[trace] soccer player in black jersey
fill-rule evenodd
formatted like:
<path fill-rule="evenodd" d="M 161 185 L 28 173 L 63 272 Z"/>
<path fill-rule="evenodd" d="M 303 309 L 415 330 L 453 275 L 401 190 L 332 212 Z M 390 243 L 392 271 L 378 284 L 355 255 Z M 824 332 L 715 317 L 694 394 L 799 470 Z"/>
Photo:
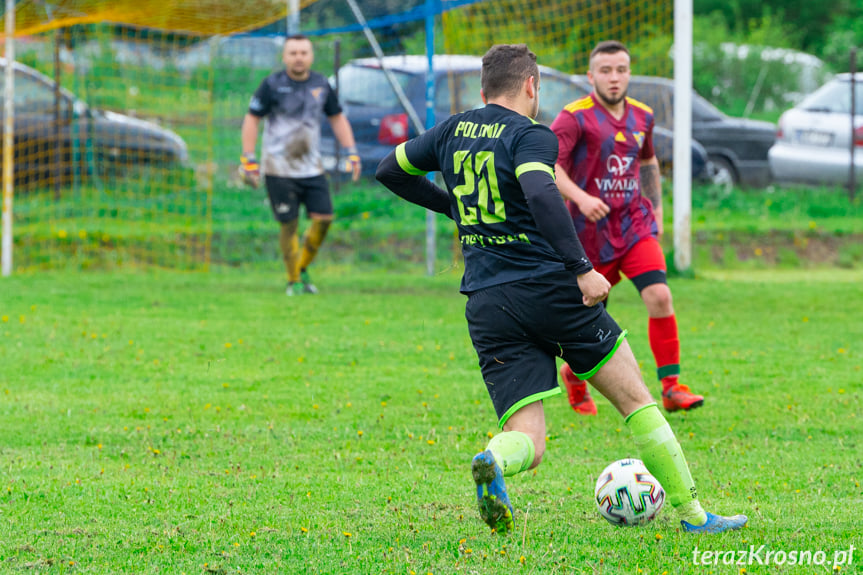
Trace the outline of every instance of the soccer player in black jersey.
<path fill-rule="evenodd" d="M 524 45 L 496 45 L 483 56 L 481 83 L 484 108 L 452 116 L 421 136 L 398 146 L 377 168 L 376 178 L 400 197 L 455 220 L 466 264 L 460 290 L 467 295 L 466 317 L 483 376 L 502 430 L 473 458 L 472 467 L 481 518 L 498 533 L 514 529 L 513 510 L 503 478 L 538 466 L 545 450 L 546 426 L 542 400 L 559 393 L 555 357 L 559 356 L 606 397 L 624 417 L 647 469 L 659 480 L 687 531 L 719 532 L 744 526 L 746 516 L 724 517 L 704 512 L 680 446 L 641 378 L 639 367 L 622 330 L 599 303 L 605 298 L 611 284 L 589 264 L 553 178 L 559 143 L 549 128 L 535 122 L 541 83 L 535 55 Z M 442 190 L 423 176 L 430 171 L 441 171 L 447 190 Z"/>

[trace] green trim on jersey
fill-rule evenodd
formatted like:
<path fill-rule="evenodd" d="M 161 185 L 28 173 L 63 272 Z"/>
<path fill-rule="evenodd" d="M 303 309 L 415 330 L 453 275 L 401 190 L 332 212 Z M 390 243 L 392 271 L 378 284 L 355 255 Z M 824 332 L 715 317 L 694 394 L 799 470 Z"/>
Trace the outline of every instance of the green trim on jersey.
<path fill-rule="evenodd" d="M 428 172 L 419 169 L 413 166 L 408 159 L 405 151 L 406 143 L 401 143 L 396 148 L 395 152 L 397 161 L 402 170 L 411 175 L 426 175 Z"/>
<path fill-rule="evenodd" d="M 516 167 L 515 172 L 516 177 L 518 178 L 525 173 L 531 171 L 538 171 L 548 173 L 554 180 L 555 176 L 554 170 L 546 164 L 539 162 L 527 162 Z"/>
<path fill-rule="evenodd" d="M 506 411 L 499 421 L 499 427 L 502 431 L 507 420 L 517 411 L 523 407 L 530 404 L 562 393 L 561 387 L 557 387 L 556 389 L 545 391 L 528 396 L 519 401 Z"/>
<path fill-rule="evenodd" d="M 619 336 L 612 350 L 592 369 L 588 372 L 581 374 L 575 374 L 579 379 L 584 380 L 588 379 L 594 375 L 595 375 L 598 370 L 607 363 L 617 350 L 622 343 L 627 334 L 627 330 L 623 330 Z"/>

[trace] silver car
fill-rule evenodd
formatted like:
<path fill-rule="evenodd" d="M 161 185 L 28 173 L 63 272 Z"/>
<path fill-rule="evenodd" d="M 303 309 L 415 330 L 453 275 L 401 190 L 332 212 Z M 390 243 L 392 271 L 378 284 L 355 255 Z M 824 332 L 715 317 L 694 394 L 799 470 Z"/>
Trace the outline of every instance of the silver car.
<path fill-rule="evenodd" d="M 852 129 L 851 106 L 851 74 L 845 73 L 836 76 L 826 84 L 808 96 L 798 105 L 784 113 L 779 121 L 778 139 L 768 152 L 769 163 L 772 176 L 777 181 L 843 185 L 849 182 Z M 854 165 L 858 180 L 863 181 L 863 73 L 857 73 L 855 79 L 854 150 Z"/>

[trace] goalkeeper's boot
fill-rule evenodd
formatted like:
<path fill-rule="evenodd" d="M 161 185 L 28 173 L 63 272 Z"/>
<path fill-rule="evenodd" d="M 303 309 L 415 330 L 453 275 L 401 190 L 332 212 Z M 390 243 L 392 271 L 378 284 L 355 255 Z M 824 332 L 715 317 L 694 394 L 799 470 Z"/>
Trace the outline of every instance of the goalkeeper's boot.
<path fill-rule="evenodd" d="M 301 284 L 297 282 L 288 282 L 286 289 L 286 295 L 290 297 L 302 293 L 301 288 Z"/>
<path fill-rule="evenodd" d="M 747 516 L 741 514 L 730 517 L 720 516 L 707 512 L 707 520 L 704 525 L 696 526 L 681 520 L 681 525 L 686 532 L 697 533 L 718 533 L 740 529 L 746 525 L 748 521 Z"/>
<path fill-rule="evenodd" d="M 564 363 L 560 369 L 560 374 L 567 391 L 569 402 L 573 410 L 582 415 L 597 415 L 597 407 L 588 390 L 586 382 L 578 379 L 572 371 L 568 364 Z"/>
<path fill-rule="evenodd" d="M 302 293 L 309 294 L 318 294 L 318 290 L 312 282 L 309 274 L 307 270 L 301 270 Z"/>
<path fill-rule="evenodd" d="M 671 412 L 679 410 L 691 410 L 702 406 L 704 402 L 704 397 L 691 393 L 689 387 L 683 384 L 675 383 L 663 390 L 662 396 L 663 400 L 663 405 L 666 411 Z"/>
<path fill-rule="evenodd" d="M 487 450 L 477 454 L 472 461 L 472 473 L 477 489 L 477 499 L 480 516 L 485 523 L 491 527 L 494 532 L 505 533 L 514 530 L 513 511 L 506 489 L 504 478 L 501 468 L 496 462 L 491 451 Z"/>

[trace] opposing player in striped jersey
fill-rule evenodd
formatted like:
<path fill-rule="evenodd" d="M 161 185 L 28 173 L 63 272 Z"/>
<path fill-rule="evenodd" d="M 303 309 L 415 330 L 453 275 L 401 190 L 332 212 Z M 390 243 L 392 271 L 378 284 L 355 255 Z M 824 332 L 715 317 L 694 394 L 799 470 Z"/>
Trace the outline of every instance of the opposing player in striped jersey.
<path fill-rule="evenodd" d="M 663 405 L 668 412 L 698 408 L 705 400 L 680 382 L 680 345 L 676 318 L 666 277 L 666 264 L 660 241 L 662 230 L 662 200 L 659 164 L 654 151 L 652 137 L 654 122 L 653 111 L 647 106 L 626 96 L 630 75 L 630 57 L 627 48 L 620 42 L 606 41 L 598 44 L 591 53 L 588 78 L 594 89 L 591 94 L 566 106 L 550 126 L 559 139 L 559 154 L 555 168 L 558 186 L 563 194 L 585 252 L 596 269 L 615 286 L 621 279 L 621 273 L 631 280 L 639 292 L 648 312 L 648 335 L 662 387 Z M 580 414 L 596 415 L 596 406 L 587 389 L 584 375 L 565 363 L 560 370 L 573 409 Z"/>
<path fill-rule="evenodd" d="M 460 290 L 467 295 L 466 318 L 486 386 L 502 429 L 472 461 L 471 468 L 481 518 L 498 533 L 514 529 L 513 511 L 504 478 L 540 465 L 545 449 L 546 428 L 543 399 L 559 394 L 555 358 L 560 355 L 591 382 L 621 412 L 648 469 L 661 482 L 686 531 L 717 532 L 741 527 L 748 521 L 743 515 L 727 518 L 703 512 L 680 445 L 643 382 L 638 365 L 620 327 L 598 303 L 606 297 L 610 283 L 594 270 L 583 251 L 553 178 L 558 145 L 553 132 L 533 120 L 538 110 L 541 81 L 535 55 L 525 45 L 496 45 L 483 56 L 481 79 L 484 108 L 453 116 L 420 136 L 398 146 L 378 167 L 375 177 L 400 197 L 453 219 L 457 225 L 466 264 Z M 447 190 L 442 190 L 423 176 L 430 171 L 441 171 Z"/>

